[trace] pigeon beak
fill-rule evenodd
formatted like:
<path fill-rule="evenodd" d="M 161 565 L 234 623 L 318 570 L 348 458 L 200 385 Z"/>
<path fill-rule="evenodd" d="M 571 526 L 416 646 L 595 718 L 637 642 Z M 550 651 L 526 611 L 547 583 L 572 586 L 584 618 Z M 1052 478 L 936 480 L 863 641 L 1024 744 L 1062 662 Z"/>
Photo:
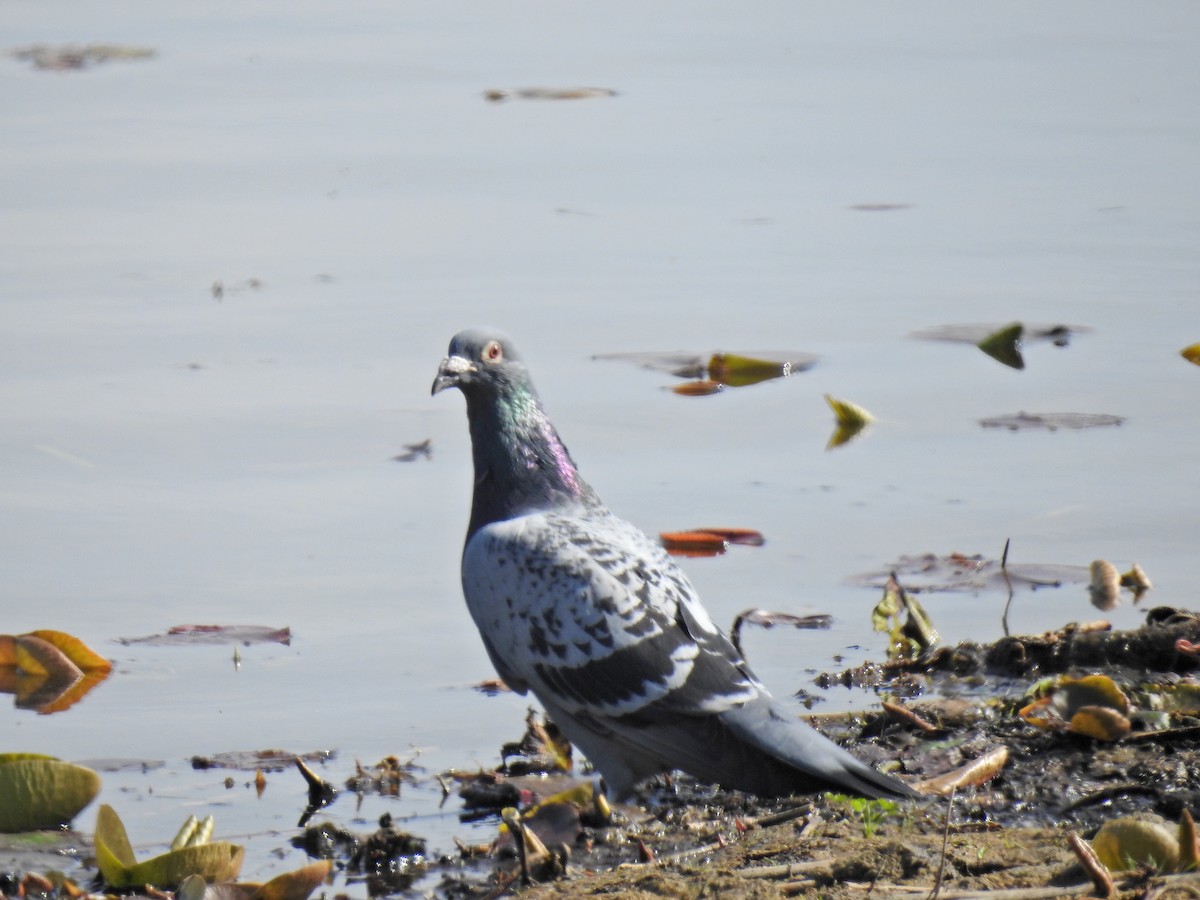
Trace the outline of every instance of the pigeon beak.
<path fill-rule="evenodd" d="M 450 356 L 443 359 L 439 367 L 437 375 L 432 385 L 431 395 L 435 395 L 445 389 L 453 387 L 460 387 L 465 377 L 476 371 L 475 367 L 468 359 L 458 356 Z"/>

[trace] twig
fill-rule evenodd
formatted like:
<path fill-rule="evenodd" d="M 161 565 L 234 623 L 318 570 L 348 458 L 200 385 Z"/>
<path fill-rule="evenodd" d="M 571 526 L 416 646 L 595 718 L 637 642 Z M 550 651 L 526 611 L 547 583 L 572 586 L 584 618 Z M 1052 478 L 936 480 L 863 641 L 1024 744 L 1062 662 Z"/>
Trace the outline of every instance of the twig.
<path fill-rule="evenodd" d="M 1006 538 L 1001 560 L 1001 571 L 1008 589 L 1008 595 L 1002 616 L 1002 626 L 1005 637 L 1011 636 L 1008 625 L 1008 614 L 1014 595 L 1014 589 L 1006 567 L 1011 538 Z"/>
<path fill-rule="evenodd" d="M 953 806 L 956 795 L 957 787 L 951 789 L 948 799 L 946 813 L 946 817 L 939 863 L 933 886 L 927 895 L 926 900 L 935 900 L 939 895 L 943 879 L 948 850 L 948 843 L 952 818 Z"/>

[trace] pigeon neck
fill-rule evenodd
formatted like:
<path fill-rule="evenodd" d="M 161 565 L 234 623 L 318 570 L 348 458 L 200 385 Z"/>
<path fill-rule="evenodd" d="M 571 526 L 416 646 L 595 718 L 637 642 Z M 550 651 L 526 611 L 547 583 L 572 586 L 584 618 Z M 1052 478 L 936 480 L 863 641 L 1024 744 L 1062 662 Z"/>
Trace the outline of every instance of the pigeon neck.
<path fill-rule="evenodd" d="M 573 504 L 595 505 L 600 502 L 593 490 L 581 478 L 567 450 L 535 395 L 530 392 L 522 392 L 489 402 L 467 396 L 475 474 L 475 486 L 469 534 L 490 523 L 515 517 L 531 511 Z"/>

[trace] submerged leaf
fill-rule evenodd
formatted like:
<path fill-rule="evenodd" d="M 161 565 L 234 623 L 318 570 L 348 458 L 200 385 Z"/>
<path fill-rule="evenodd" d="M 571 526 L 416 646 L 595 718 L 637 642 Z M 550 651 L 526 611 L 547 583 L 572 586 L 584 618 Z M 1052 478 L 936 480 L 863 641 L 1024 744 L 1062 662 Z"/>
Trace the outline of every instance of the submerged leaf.
<path fill-rule="evenodd" d="M 1125 421 L 1123 417 L 1107 414 L 1069 413 L 1042 413 L 1032 414 L 1023 412 L 991 417 L 979 420 L 979 424 L 985 428 L 1004 428 L 1011 431 L 1026 430 L 1042 430 L 1055 431 L 1059 429 L 1069 429 L 1074 430 L 1121 425 Z"/>
<path fill-rule="evenodd" d="M 94 799 L 100 788 L 100 778 L 93 770 L 50 757 L 33 754 L 0 754 L 0 833 L 11 833 L 58 828 L 70 823 L 80 811 Z"/>
<path fill-rule="evenodd" d="M 510 99 L 541 100 L 572 100 L 604 98 L 617 96 L 617 91 L 608 88 L 588 87 L 556 88 L 534 87 L 509 89 L 489 89 L 484 92 L 485 99 L 492 102 L 500 102 Z"/>
<path fill-rule="evenodd" d="M 245 645 L 257 643 L 277 643 L 289 645 L 291 640 L 290 627 L 274 628 L 263 626 L 242 626 L 196 625 L 178 625 L 169 629 L 167 633 L 134 638 L 117 638 L 118 642 L 124 645 L 137 644 L 167 645 L 202 644 L 227 644 L 236 642 Z"/>

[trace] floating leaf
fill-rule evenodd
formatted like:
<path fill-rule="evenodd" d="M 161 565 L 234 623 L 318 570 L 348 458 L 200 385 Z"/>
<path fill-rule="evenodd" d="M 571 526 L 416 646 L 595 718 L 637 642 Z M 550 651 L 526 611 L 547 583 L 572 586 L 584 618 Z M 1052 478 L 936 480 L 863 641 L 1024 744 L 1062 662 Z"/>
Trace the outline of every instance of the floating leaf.
<path fill-rule="evenodd" d="M 82 671 L 61 651 L 51 643 L 41 638 L 30 635 L 21 635 L 14 639 L 15 656 L 18 669 L 29 675 L 53 677 L 69 684 L 82 677 Z"/>
<path fill-rule="evenodd" d="M 58 828 L 70 823 L 78 813 L 94 799 L 100 788 L 100 778 L 93 770 L 46 756 L 34 754 L 2 754 L 0 758 L 0 832 L 10 833 Z"/>
<path fill-rule="evenodd" d="M 97 864 L 109 888 L 141 887 L 148 884 L 165 889 L 175 888 L 190 876 L 197 875 L 210 882 L 230 881 L 236 878 L 240 871 L 244 855 L 243 847 L 225 842 L 204 842 L 190 843 L 140 863 L 136 861 L 123 824 L 114 809 L 106 804 L 99 809 L 95 834 L 95 845 Z M 189 839 L 199 839 L 198 830 L 192 826 Z M 186 830 L 191 823 L 185 823 Z"/>
<path fill-rule="evenodd" d="M 485 99 L 492 102 L 500 102 L 510 99 L 541 100 L 572 100 L 604 98 L 617 96 L 617 91 L 608 88 L 586 87 L 561 88 L 529 87 L 510 89 L 490 89 L 484 92 Z"/>
<path fill-rule="evenodd" d="M 755 608 L 743 611 L 735 617 L 730 632 L 730 638 L 735 648 L 741 653 L 740 636 L 743 624 L 757 625 L 765 629 L 769 629 L 777 625 L 788 625 L 796 628 L 813 629 L 826 629 L 831 627 L 833 617 L 825 615 L 798 616 L 786 613 L 769 611 Z"/>
<path fill-rule="evenodd" d="M 594 355 L 593 359 L 625 360 L 650 369 L 666 372 L 679 378 L 694 379 L 690 383 L 674 387 L 672 391 L 687 396 L 707 396 L 718 392 L 725 387 L 742 387 L 796 374 L 814 366 L 817 358 L 811 354 L 784 352 L 771 352 L 748 354 L 727 353 L 718 351 L 708 356 L 684 352 L 619 353 Z"/>
<path fill-rule="evenodd" d="M 716 381 L 706 380 L 699 380 L 677 385 L 672 388 L 672 392 L 685 396 L 709 396 L 720 392 L 724 389 L 725 385 Z"/>
<path fill-rule="evenodd" d="M 1200 342 L 1184 348 L 1180 351 L 1180 355 L 1185 359 L 1193 364 L 1200 365 Z"/>
<path fill-rule="evenodd" d="M 992 417 L 979 420 L 979 424 L 986 428 L 1004 428 L 1011 431 L 1026 430 L 1042 430 L 1055 431 L 1059 429 L 1077 430 L 1100 427 L 1119 426 L 1125 421 L 1123 417 L 1107 414 L 1067 413 L 1042 413 L 1034 414 L 1023 412 Z"/>
<path fill-rule="evenodd" d="M 709 379 L 733 387 L 747 386 L 776 378 L 789 376 L 792 372 L 792 364 L 788 361 L 779 362 L 734 354 L 717 353 L 713 354 L 707 368 Z"/>
<path fill-rule="evenodd" d="M 727 548 L 727 542 L 722 536 L 706 532 L 670 532 L 660 534 L 660 539 L 667 552 L 674 555 L 687 556 L 713 556 L 723 554 Z"/>
<path fill-rule="evenodd" d="M 43 629 L 31 632 L 30 635 L 50 643 L 66 656 L 74 665 L 84 672 L 95 671 L 110 672 L 112 667 L 112 663 L 94 651 L 78 638 L 63 632 Z"/>
<path fill-rule="evenodd" d="M 1115 871 L 1123 871 L 1135 868 L 1148 867 L 1164 871 L 1175 871 L 1178 866 L 1179 849 L 1177 832 L 1164 821 L 1147 817 L 1143 818 L 1124 817 L 1106 821 L 1091 842 L 1097 856 L 1104 865 Z"/>
<path fill-rule="evenodd" d="M 824 398 L 835 414 L 837 421 L 837 426 L 826 445 L 826 451 L 846 444 L 864 430 L 868 424 L 875 420 L 873 416 L 863 408 L 853 403 L 836 398 L 826 393 Z"/>
<path fill-rule="evenodd" d="M 239 643 L 245 645 L 257 643 L 277 643 L 289 645 L 291 640 L 290 628 L 274 628 L 258 626 L 184 625 L 171 627 L 166 634 L 158 634 L 135 638 L 117 638 L 118 642 L 124 645 L 137 644 L 165 645 L 204 644 L 220 644 Z"/>
<path fill-rule="evenodd" d="M 1015 369 L 1023 369 L 1025 365 L 1021 352 L 1021 341 L 1025 327 L 1021 323 L 1017 322 L 1006 326 L 988 335 L 979 341 L 977 345 L 984 353 L 1003 364 Z"/>
<path fill-rule="evenodd" d="M 839 424 L 850 428 L 861 429 L 875 419 L 868 411 L 854 403 L 836 398 L 829 394 L 825 394 L 824 398 L 833 411 Z"/>
<path fill-rule="evenodd" d="M 909 594 L 940 591 L 1006 590 L 1010 587 L 1025 587 L 1033 589 L 1061 586 L 1065 583 L 1086 583 L 1088 579 L 1087 567 L 1049 564 L 1008 564 L 1003 568 L 1000 561 L 988 559 L 978 554 L 954 553 L 946 556 L 931 554 L 902 557 L 885 569 L 851 576 L 851 583 L 870 588 L 883 588 L 893 572 L 902 579 Z"/>
<path fill-rule="evenodd" d="M 967 324 L 945 325 L 913 332 L 911 336 L 919 339 L 976 344 L 976 347 L 991 336 L 1013 326 L 998 324 Z M 1067 347 L 1072 336 L 1089 332 L 1090 328 L 1085 326 L 1060 324 L 1023 323 L 1023 332 L 1022 339 L 1024 343 L 1047 341 L 1059 347 Z"/>

